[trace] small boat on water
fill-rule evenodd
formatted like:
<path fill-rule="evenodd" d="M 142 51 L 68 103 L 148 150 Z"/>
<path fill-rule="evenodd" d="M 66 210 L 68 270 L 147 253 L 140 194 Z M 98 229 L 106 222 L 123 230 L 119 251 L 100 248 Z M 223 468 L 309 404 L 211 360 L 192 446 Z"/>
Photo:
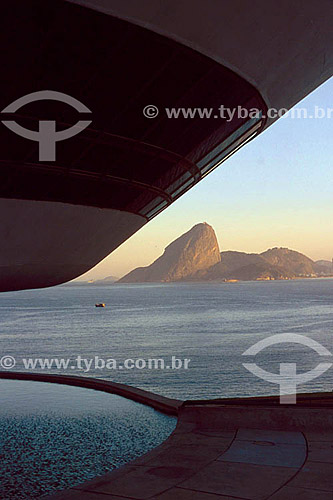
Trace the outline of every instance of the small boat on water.
<path fill-rule="evenodd" d="M 104 308 L 105 307 L 105 303 L 97 303 L 96 302 L 95 307 L 100 307 Z"/>

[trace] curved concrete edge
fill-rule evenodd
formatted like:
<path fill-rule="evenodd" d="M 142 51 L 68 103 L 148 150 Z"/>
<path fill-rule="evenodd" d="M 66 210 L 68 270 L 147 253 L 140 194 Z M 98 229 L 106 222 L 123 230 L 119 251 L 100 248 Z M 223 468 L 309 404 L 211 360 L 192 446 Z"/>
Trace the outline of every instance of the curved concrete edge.
<path fill-rule="evenodd" d="M 164 413 L 177 416 L 183 401 L 169 398 L 144 390 L 127 385 L 96 378 L 89 377 L 75 376 L 52 374 L 16 372 L 0 371 L 0 379 L 21 380 L 54 383 L 65 385 L 74 386 L 101 391 L 121 396 L 139 403 L 149 406 L 158 411 Z"/>
<path fill-rule="evenodd" d="M 258 396 L 230 398 L 217 398 L 206 400 L 207 399 L 189 400 L 185 400 L 184 403 L 185 406 L 189 405 L 193 406 L 198 405 L 203 405 L 208 403 L 211 405 L 229 405 L 236 406 L 240 404 L 243 406 L 269 406 L 283 408 L 289 407 L 293 408 L 302 406 L 305 407 L 333 407 L 333 392 L 318 392 L 314 393 L 298 393 L 296 396 L 297 404 L 284 404 L 280 403 L 280 396 Z"/>
<path fill-rule="evenodd" d="M 312 407 L 310 403 L 306 406 L 289 405 L 277 407 L 260 405 L 243 405 L 241 401 L 234 405 L 212 404 L 213 403 L 198 405 L 184 404 L 179 412 L 179 418 L 184 423 L 198 425 L 205 421 L 209 422 L 210 428 L 222 429 L 229 430 L 237 428 L 268 429 L 279 431 L 320 432 L 333 431 L 333 397 L 332 395 L 331 405 L 326 407 Z"/>
<path fill-rule="evenodd" d="M 248 407 L 252 408 L 259 407 L 267 410 L 273 407 L 284 412 L 288 408 L 291 410 L 303 408 L 310 408 L 314 409 L 325 408 L 333 408 L 333 393 L 322 392 L 314 393 L 305 393 L 297 395 L 297 404 L 293 405 L 279 404 L 279 396 L 267 396 L 211 399 L 199 400 L 182 400 L 170 398 L 128 385 L 97 378 L 56 374 L 49 374 L 29 372 L 0 371 L 0 379 L 25 380 L 53 383 L 87 388 L 118 395 L 134 401 L 151 407 L 158 411 L 171 415 L 178 416 L 181 408 L 185 410 L 190 407 L 192 412 L 194 408 L 202 408 L 213 407 L 222 409 L 225 406 L 224 414 L 228 414 L 227 408 L 232 406 L 234 411 L 237 407 L 241 408 L 243 413 Z M 321 412 L 312 412 L 313 415 L 321 415 Z M 318 425 L 317 421 L 314 425 Z"/>

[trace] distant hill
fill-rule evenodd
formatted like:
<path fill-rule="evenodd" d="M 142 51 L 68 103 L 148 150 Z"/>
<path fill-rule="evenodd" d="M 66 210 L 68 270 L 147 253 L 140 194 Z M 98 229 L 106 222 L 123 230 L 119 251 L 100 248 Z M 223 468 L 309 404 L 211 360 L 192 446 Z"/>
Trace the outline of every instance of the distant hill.
<path fill-rule="evenodd" d="M 212 227 L 206 223 L 200 223 L 178 238 L 166 247 L 163 255 L 149 266 L 138 268 L 132 271 L 119 280 L 120 283 L 147 282 L 168 282 L 184 280 L 194 275 L 197 271 L 206 269 L 221 261 L 217 239 L 214 231 Z"/>
<path fill-rule="evenodd" d="M 100 279 L 92 281 L 91 284 L 98 285 L 106 285 L 114 283 L 120 278 L 113 276 L 110 275 L 110 276 L 105 277 L 104 279 Z"/>
<path fill-rule="evenodd" d="M 315 271 L 318 275 L 323 276 L 327 275 L 332 276 L 333 274 L 333 264 L 331 261 L 325 260 L 319 260 L 315 262 L 314 262 L 313 266 Z"/>
<path fill-rule="evenodd" d="M 206 223 L 202 223 L 195 226 L 166 247 L 163 255 L 156 260 L 149 266 L 135 269 L 118 281 L 123 283 L 144 282 L 200 281 L 247 280 L 276 279 L 290 279 L 298 277 L 314 277 L 318 274 L 323 275 L 332 274 L 332 264 L 328 261 L 320 261 L 314 262 L 302 253 L 286 248 L 273 248 L 259 254 L 234 251 L 225 251 L 220 253 L 214 229 Z"/>
<path fill-rule="evenodd" d="M 248 254 L 243 252 L 231 251 L 227 251 L 225 252 L 221 252 L 221 261 L 208 269 L 202 271 L 197 273 L 193 278 L 203 280 L 215 280 L 226 279 L 231 278 L 235 271 L 244 267 L 248 266 L 252 266 L 264 263 L 265 265 L 265 261 L 257 254 Z"/>
<path fill-rule="evenodd" d="M 118 281 L 119 278 L 114 276 L 108 276 L 102 279 L 93 280 L 85 281 L 74 281 L 73 284 L 76 285 L 84 285 L 88 286 L 99 285 L 107 285 L 112 284 Z"/>
<path fill-rule="evenodd" d="M 221 262 L 202 272 L 196 274 L 195 278 L 201 281 L 221 280 L 226 279 L 248 280 L 267 279 L 288 279 L 300 276 L 310 275 L 315 274 L 312 265 L 312 261 L 302 254 L 295 251 L 283 248 L 275 248 L 259 254 L 231 251 L 221 252 Z"/>
<path fill-rule="evenodd" d="M 306 276 L 311 275 L 316 273 L 313 266 L 314 262 L 309 258 L 302 254 L 296 251 L 285 248 L 279 248 L 275 247 L 277 248 L 270 249 L 260 254 L 264 259 L 272 265 L 282 268 L 287 272 L 295 276 Z"/>
<path fill-rule="evenodd" d="M 213 266 L 197 277 L 201 280 L 210 281 L 215 280 L 234 279 L 247 281 L 248 280 L 255 280 L 263 278 L 278 279 L 292 278 L 294 274 L 288 272 L 281 267 L 272 265 L 258 254 L 248 254 L 243 252 L 229 251 L 221 252 L 221 262 Z"/>

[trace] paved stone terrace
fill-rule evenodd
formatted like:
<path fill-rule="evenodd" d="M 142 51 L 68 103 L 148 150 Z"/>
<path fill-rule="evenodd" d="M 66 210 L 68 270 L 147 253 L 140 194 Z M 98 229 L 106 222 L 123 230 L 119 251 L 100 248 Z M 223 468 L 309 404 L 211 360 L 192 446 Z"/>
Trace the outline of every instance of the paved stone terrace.
<path fill-rule="evenodd" d="M 160 446 L 136 460 L 110 473 L 60 493 L 45 497 L 49 500 L 118 500 L 130 499 L 177 500 L 214 500 L 220 499 L 275 500 L 333 500 L 333 396 L 329 394 L 302 395 L 297 405 L 279 405 L 277 398 L 258 398 L 239 400 L 226 400 L 202 402 L 186 402 L 180 407 L 177 427 L 173 434 Z"/>

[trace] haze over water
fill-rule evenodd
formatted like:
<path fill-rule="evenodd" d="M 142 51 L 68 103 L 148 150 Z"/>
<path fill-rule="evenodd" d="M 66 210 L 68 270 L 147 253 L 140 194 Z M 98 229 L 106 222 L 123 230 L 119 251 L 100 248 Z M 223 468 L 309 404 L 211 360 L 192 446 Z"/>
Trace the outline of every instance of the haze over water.
<path fill-rule="evenodd" d="M 79 355 L 85 358 L 112 358 L 120 362 L 128 358 L 164 358 L 167 365 L 173 356 L 191 359 L 188 370 L 151 370 L 147 369 L 115 370 L 93 368 L 85 373 L 75 367 L 64 370 L 52 369 L 47 372 L 74 374 L 103 378 L 140 387 L 166 396 L 187 399 L 278 394 L 278 386 L 264 381 L 247 372 L 241 363 L 254 362 L 268 371 L 279 373 L 280 362 L 296 362 L 298 372 L 308 371 L 324 360 L 317 353 L 302 345 L 282 344 L 265 349 L 253 359 L 246 358 L 241 354 L 256 342 L 273 334 L 290 332 L 306 335 L 333 351 L 333 279 L 310 279 L 288 281 L 205 284 L 155 284 L 96 286 L 63 286 L 47 289 L 5 293 L 0 295 L 0 356 L 10 355 L 16 358 L 15 370 L 24 370 L 21 358 L 37 357 L 44 358 L 75 358 Z M 327 391 L 333 390 L 333 368 L 321 376 L 298 388 L 298 392 Z M 95 308 L 95 302 L 106 302 L 106 308 Z"/>

